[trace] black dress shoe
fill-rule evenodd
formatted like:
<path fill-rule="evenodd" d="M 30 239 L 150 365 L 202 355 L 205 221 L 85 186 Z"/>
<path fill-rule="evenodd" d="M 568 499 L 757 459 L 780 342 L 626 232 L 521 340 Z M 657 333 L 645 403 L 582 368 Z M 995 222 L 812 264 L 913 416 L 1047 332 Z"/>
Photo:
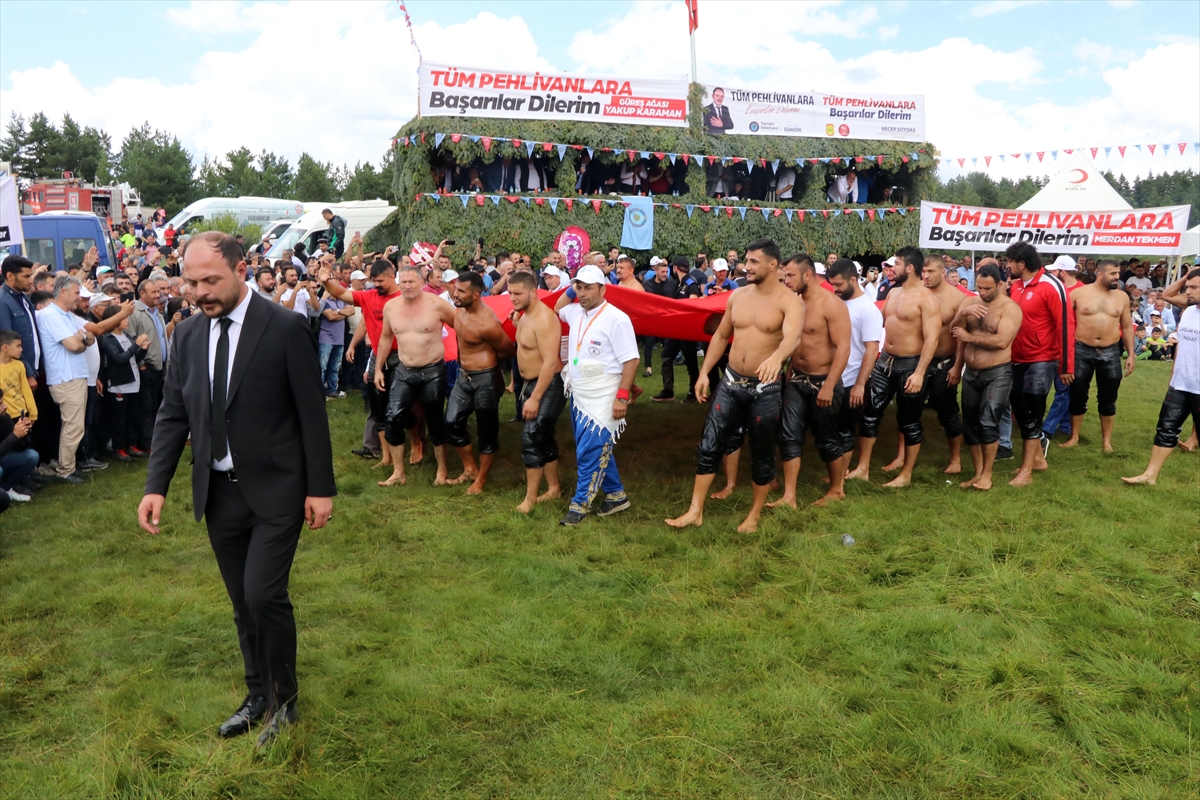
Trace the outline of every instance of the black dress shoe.
<path fill-rule="evenodd" d="M 267 708 L 267 700 L 264 696 L 248 695 L 240 706 L 219 728 L 219 735 L 224 738 L 229 738 L 247 733 L 253 724 L 259 720 L 265 715 Z"/>
<path fill-rule="evenodd" d="M 256 744 L 256 748 L 262 748 L 279 735 L 283 728 L 294 724 L 298 719 L 298 713 L 293 702 L 279 708 L 268 720 L 261 731 Z"/>

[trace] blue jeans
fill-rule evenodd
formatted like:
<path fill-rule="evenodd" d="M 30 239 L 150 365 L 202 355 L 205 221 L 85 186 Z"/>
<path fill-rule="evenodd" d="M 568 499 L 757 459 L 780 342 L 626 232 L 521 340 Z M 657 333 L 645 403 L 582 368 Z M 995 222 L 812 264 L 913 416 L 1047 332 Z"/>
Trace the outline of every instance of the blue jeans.
<path fill-rule="evenodd" d="M 0 490 L 6 491 L 12 489 L 23 481 L 37 466 L 39 458 L 37 451 L 32 449 L 12 451 L 0 457 Z"/>
<path fill-rule="evenodd" d="M 322 380 L 327 396 L 336 396 L 338 388 L 339 373 L 344 349 L 344 345 L 320 343 L 318 346 L 320 366 L 322 375 Z"/>
<path fill-rule="evenodd" d="M 1055 390 L 1054 398 L 1043 424 L 1043 431 L 1047 437 L 1051 437 L 1060 432 L 1069 434 L 1071 430 L 1071 424 L 1069 412 L 1070 390 L 1057 375 L 1054 382 Z"/>

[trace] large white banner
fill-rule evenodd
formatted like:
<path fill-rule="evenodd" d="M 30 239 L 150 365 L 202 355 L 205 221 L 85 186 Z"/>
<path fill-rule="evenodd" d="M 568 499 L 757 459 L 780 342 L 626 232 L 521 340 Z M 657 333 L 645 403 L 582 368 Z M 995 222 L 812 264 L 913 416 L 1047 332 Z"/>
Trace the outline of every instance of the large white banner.
<path fill-rule="evenodd" d="M 687 103 L 688 81 L 686 76 L 654 79 L 599 75 L 582 75 L 561 73 L 519 72 L 423 62 L 420 71 L 420 115 L 425 116 L 466 116 L 545 120 L 569 120 L 682 127 L 687 126 Z"/>
<path fill-rule="evenodd" d="M 922 201 L 920 246 L 937 249 L 976 250 L 1002 250 L 1015 242 L 1027 242 L 1047 253 L 1120 254 L 1162 256 L 1181 254 L 1191 206 L 1080 212 L 1030 211 L 973 207 Z"/>
<path fill-rule="evenodd" d="M 7 174 L 0 177 L 0 246 L 6 247 L 19 246 L 24 244 L 20 205 L 15 177 Z"/>
<path fill-rule="evenodd" d="M 815 92 L 752 90 L 706 85 L 702 111 L 705 132 L 716 135 L 725 134 L 818 137 L 822 138 L 890 140 L 925 142 L 925 101 L 922 95 L 834 94 Z"/>

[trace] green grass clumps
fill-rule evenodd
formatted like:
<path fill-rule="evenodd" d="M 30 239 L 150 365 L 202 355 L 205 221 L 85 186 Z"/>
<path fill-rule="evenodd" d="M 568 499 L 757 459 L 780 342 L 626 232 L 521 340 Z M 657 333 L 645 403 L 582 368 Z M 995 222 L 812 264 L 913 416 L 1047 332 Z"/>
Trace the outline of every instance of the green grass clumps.
<path fill-rule="evenodd" d="M 432 486 L 431 464 L 411 468 L 408 486 L 384 491 L 368 464 L 348 454 L 362 435 L 358 398 L 330 404 L 340 493 L 329 528 L 303 534 L 291 580 L 300 637 L 301 723 L 264 754 L 254 752 L 252 738 L 222 742 L 214 730 L 244 694 L 231 613 L 202 525 L 192 523 L 182 464 L 158 538 L 141 534 L 134 520 L 145 465 L 113 465 L 83 488 L 50 487 L 0 520 L 0 798 L 754 797 L 904 798 L 1193 797 L 1200 793 L 1200 600 L 1200 457 L 1176 453 L 1156 487 L 1125 487 L 1118 478 L 1143 469 L 1168 373 L 1167 365 L 1142 364 L 1122 388 L 1113 456 L 1099 452 L 1097 419 L 1087 417 L 1082 448 L 1050 452 L 1051 469 L 1026 490 L 964 491 L 941 474 L 945 443 L 932 414 L 914 485 L 899 493 L 852 482 L 846 502 L 824 510 L 803 508 L 822 493 L 816 454 L 806 453 L 797 512 L 768 513 L 754 536 L 734 532 L 749 503 L 748 476 L 729 501 L 710 501 L 704 528 L 677 532 L 661 524 L 686 506 L 704 408 L 638 403 L 616 453 L 634 508 L 571 530 L 556 526 L 566 501 L 541 506 L 527 519 L 513 510 L 524 492 L 517 424 L 504 424 L 501 451 L 485 496 Z M 566 418 L 559 427 L 567 489 L 574 484 Z M 886 426 L 878 450 L 889 459 L 896 431 Z"/>

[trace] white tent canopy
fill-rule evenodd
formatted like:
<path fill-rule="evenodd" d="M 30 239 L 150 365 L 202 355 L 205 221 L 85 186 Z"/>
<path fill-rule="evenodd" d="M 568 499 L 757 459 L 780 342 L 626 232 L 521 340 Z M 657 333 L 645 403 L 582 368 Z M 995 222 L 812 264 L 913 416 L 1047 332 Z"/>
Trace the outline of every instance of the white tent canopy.
<path fill-rule="evenodd" d="M 1108 182 L 1097 168 L 1085 149 L 1078 149 L 1065 168 L 1052 178 L 1050 182 L 1028 201 L 1020 206 L 1018 210 L 1074 211 L 1078 212 L 1118 210 L 1133 208 Z"/>
<path fill-rule="evenodd" d="M 1184 249 L 1180 256 L 1196 256 L 1200 251 L 1200 225 L 1189 230 L 1184 234 L 1183 241 Z"/>

